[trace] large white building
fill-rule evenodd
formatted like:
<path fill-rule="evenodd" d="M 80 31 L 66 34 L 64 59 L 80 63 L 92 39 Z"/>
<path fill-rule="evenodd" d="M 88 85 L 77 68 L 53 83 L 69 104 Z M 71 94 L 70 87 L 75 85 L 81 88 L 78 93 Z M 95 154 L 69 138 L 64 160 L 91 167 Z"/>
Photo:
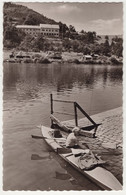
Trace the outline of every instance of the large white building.
<path fill-rule="evenodd" d="M 45 24 L 40 24 L 39 26 L 35 25 L 17 25 L 16 28 L 19 29 L 23 30 L 26 34 L 28 34 L 36 36 L 39 34 L 43 34 L 41 35 L 49 37 L 54 37 L 58 38 L 59 36 L 59 25 Z"/>

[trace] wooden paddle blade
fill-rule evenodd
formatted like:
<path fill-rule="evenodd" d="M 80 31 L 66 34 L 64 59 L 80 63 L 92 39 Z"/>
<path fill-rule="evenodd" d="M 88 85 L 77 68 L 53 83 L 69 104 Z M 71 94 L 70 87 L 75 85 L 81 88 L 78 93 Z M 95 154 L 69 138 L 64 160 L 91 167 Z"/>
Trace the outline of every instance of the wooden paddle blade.
<path fill-rule="evenodd" d="M 32 138 L 37 139 L 46 139 L 46 137 L 39 136 L 33 135 L 31 135 Z"/>
<path fill-rule="evenodd" d="M 64 154 L 71 153 L 73 151 L 69 148 L 57 148 L 57 153 L 60 154 Z"/>

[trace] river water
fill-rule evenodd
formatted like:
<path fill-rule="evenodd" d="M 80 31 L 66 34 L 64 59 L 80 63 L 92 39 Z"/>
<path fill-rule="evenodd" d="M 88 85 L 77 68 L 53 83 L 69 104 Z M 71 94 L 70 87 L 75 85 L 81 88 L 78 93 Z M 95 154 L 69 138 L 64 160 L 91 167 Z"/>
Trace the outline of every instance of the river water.
<path fill-rule="evenodd" d="M 36 127 L 41 124 L 48 126 L 50 126 L 50 93 L 52 93 L 54 98 L 57 99 L 70 100 L 78 102 L 86 112 L 90 115 L 98 113 L 121 106 L 122 106 L 122 66 L 94 65 L 58 64 L 59 63 L 47 64 L 28 64 L 4 63 L 3 94 L 3 190 L 43 190 L 99 190 L 100 188 L 76 171 L 52 151 L 43 139 L 32 139 L 30 134 L 41 135 L 39 128 Z M 65 103 L 54 103 L 54 111 L 73 113 L 73 106 Z M 58 114 L 57 117 L 61 120 L 68 120 L 73 118 L 73 116 Z M 79 115 L 80 118 L 84 116 Z"/>

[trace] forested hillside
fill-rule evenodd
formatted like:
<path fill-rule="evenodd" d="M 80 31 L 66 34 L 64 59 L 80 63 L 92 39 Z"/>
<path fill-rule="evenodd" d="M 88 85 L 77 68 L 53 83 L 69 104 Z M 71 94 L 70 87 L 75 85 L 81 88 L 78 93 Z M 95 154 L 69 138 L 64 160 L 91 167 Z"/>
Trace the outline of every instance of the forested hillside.
<path fill-rule="evenodd" d="M 3 16 L 4 14 L 4 23 L 8 22 L 14 24 L 14 23 L 19 24 L 26 24 L 37 25 L 41 23 L 46 24 L 46 23 L 50 24 L 54 24 L 58 23 L 53 20 L 46 17 L 41 14 L 38 13 L 34 11 L 33 10 L 21 5 L 18 5 L 13 3 L 7 2 L 9 3 L 4 3 Z"/>
<path fill-rule="evenodd" d="M 109 36 L 105 35 L 104 37 L 104 41 L 103 42 L 101 37 L 97 35 L 95 31 L 91 32 L 92 31 L 86 32 L 83 28 L 80 33 L 76 31 L 75 27 L 71 25 L 67 26 L 68 25 L 61 23 L 63 22 L 57 22 L 42 15 L 24 6 L 8 2 L 9 3 L 4 3 L 3 12 L 4 19 L 3 26 L 4 24 L 3 38 L 3 42 L 4 48 L 8 49 L 12 49 L 13 48 L 17 50 L 32 51 L 45 51 L 49 50 L 53 51 L 56 50 L 69 51 L 67 52 L 73 51 L 79 53 L 77 52 L 82 52 L 84 55 L 89 54 L 95 54 L 102 55 L 110 57 L 110 56 L 114 55 L 118 57 L 122 57 L 123 49 L 123 40 L 121 37 L 115 36 L 114 37 L 110 39 Z M 49 24 L 59 24 L 59 32 L 60 44 L 58 43 L 58 39 L 57 41 L 53 41 L 47 38 L 40 34 L 36 37 L 32 35 L 27 35 L 23 32 L 18 30 L 15 26 L 19 24 L 35 25 L 39 25 L 40 23 Z M 57 44 L 54 43 L 57 42 Z"/>

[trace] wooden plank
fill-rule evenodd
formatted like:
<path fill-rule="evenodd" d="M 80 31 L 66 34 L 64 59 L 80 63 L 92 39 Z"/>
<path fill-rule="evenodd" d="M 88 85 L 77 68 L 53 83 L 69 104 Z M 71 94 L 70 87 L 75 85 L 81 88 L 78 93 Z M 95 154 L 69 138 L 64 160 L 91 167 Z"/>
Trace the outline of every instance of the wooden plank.
<path fill-rule="evenodd" d="M 67 132 L 71 132 L 71 129 L 67 127 L 67 126 L 63 124 L 55 117 L 53 117 L 55 116 L 51 114 L 50 119 L 51 117 L 51 120 L 57 124 L 60 128 Z"/>
<path fill-rule="evenodd" d="M 61 112 L 56 111 L 54 112 L 58 114 L 67 115 L 73 116 L 75 115 L 71 113 Z"/>
<path fill-rule="evenodd" d="M 75 119 L 75 125 L 78 126 L 78 118 L 77 111 L 76 102 L 74 102 L 74 107 Z"/>
<path fill-rule="evenodd" d="M 66 132 L 68 132 L 68 133 L 72 132 L 72 128 L 68 127 L 70 126 L 65 125 L 61 122 L 53 115 L 50 116 L 51 120 L 55 123 L 52 124 L 56 123 L 56 126 L 57 124 L 59 128 L 60 128 Z M 90 131 L 86 131 L 82 129 L 80 131 L 80 135 L 82 135 L 88 137 L 93 137 L 91 138 L 95 137 L 95 134 L 94 129 Z"/>
<path fill-rule="evenodd" d="M 77 108 L 88 118 L 90 122 L 92 122 L 95 126 L 96 124 L 93 120 L 92 118 L 91 120 L 91 118 L 81 107 L 76 101 L 75 103 Z"/>
<path fill-rule="evenodd" d="M 53 114 L 53 96 L 54 95 L 50 94 L 51 107 L 51 114 Z M 53 120 L 51 120 L 51 126 L 53 126 Z"/>
<path fill-rule="evenodd" d="M 88 137 L 93 138 L 95 137 L 95 133 L 94 130 L 90 131 L 81 130 L 80 132 L 80 136 L 81 135 Z"/>
<path fill-rule="evenodd" d="M 53 99 L 53 101 L 58 102 L 70 103 L 74 103 L 74 101 L 61 100 Z"/>

